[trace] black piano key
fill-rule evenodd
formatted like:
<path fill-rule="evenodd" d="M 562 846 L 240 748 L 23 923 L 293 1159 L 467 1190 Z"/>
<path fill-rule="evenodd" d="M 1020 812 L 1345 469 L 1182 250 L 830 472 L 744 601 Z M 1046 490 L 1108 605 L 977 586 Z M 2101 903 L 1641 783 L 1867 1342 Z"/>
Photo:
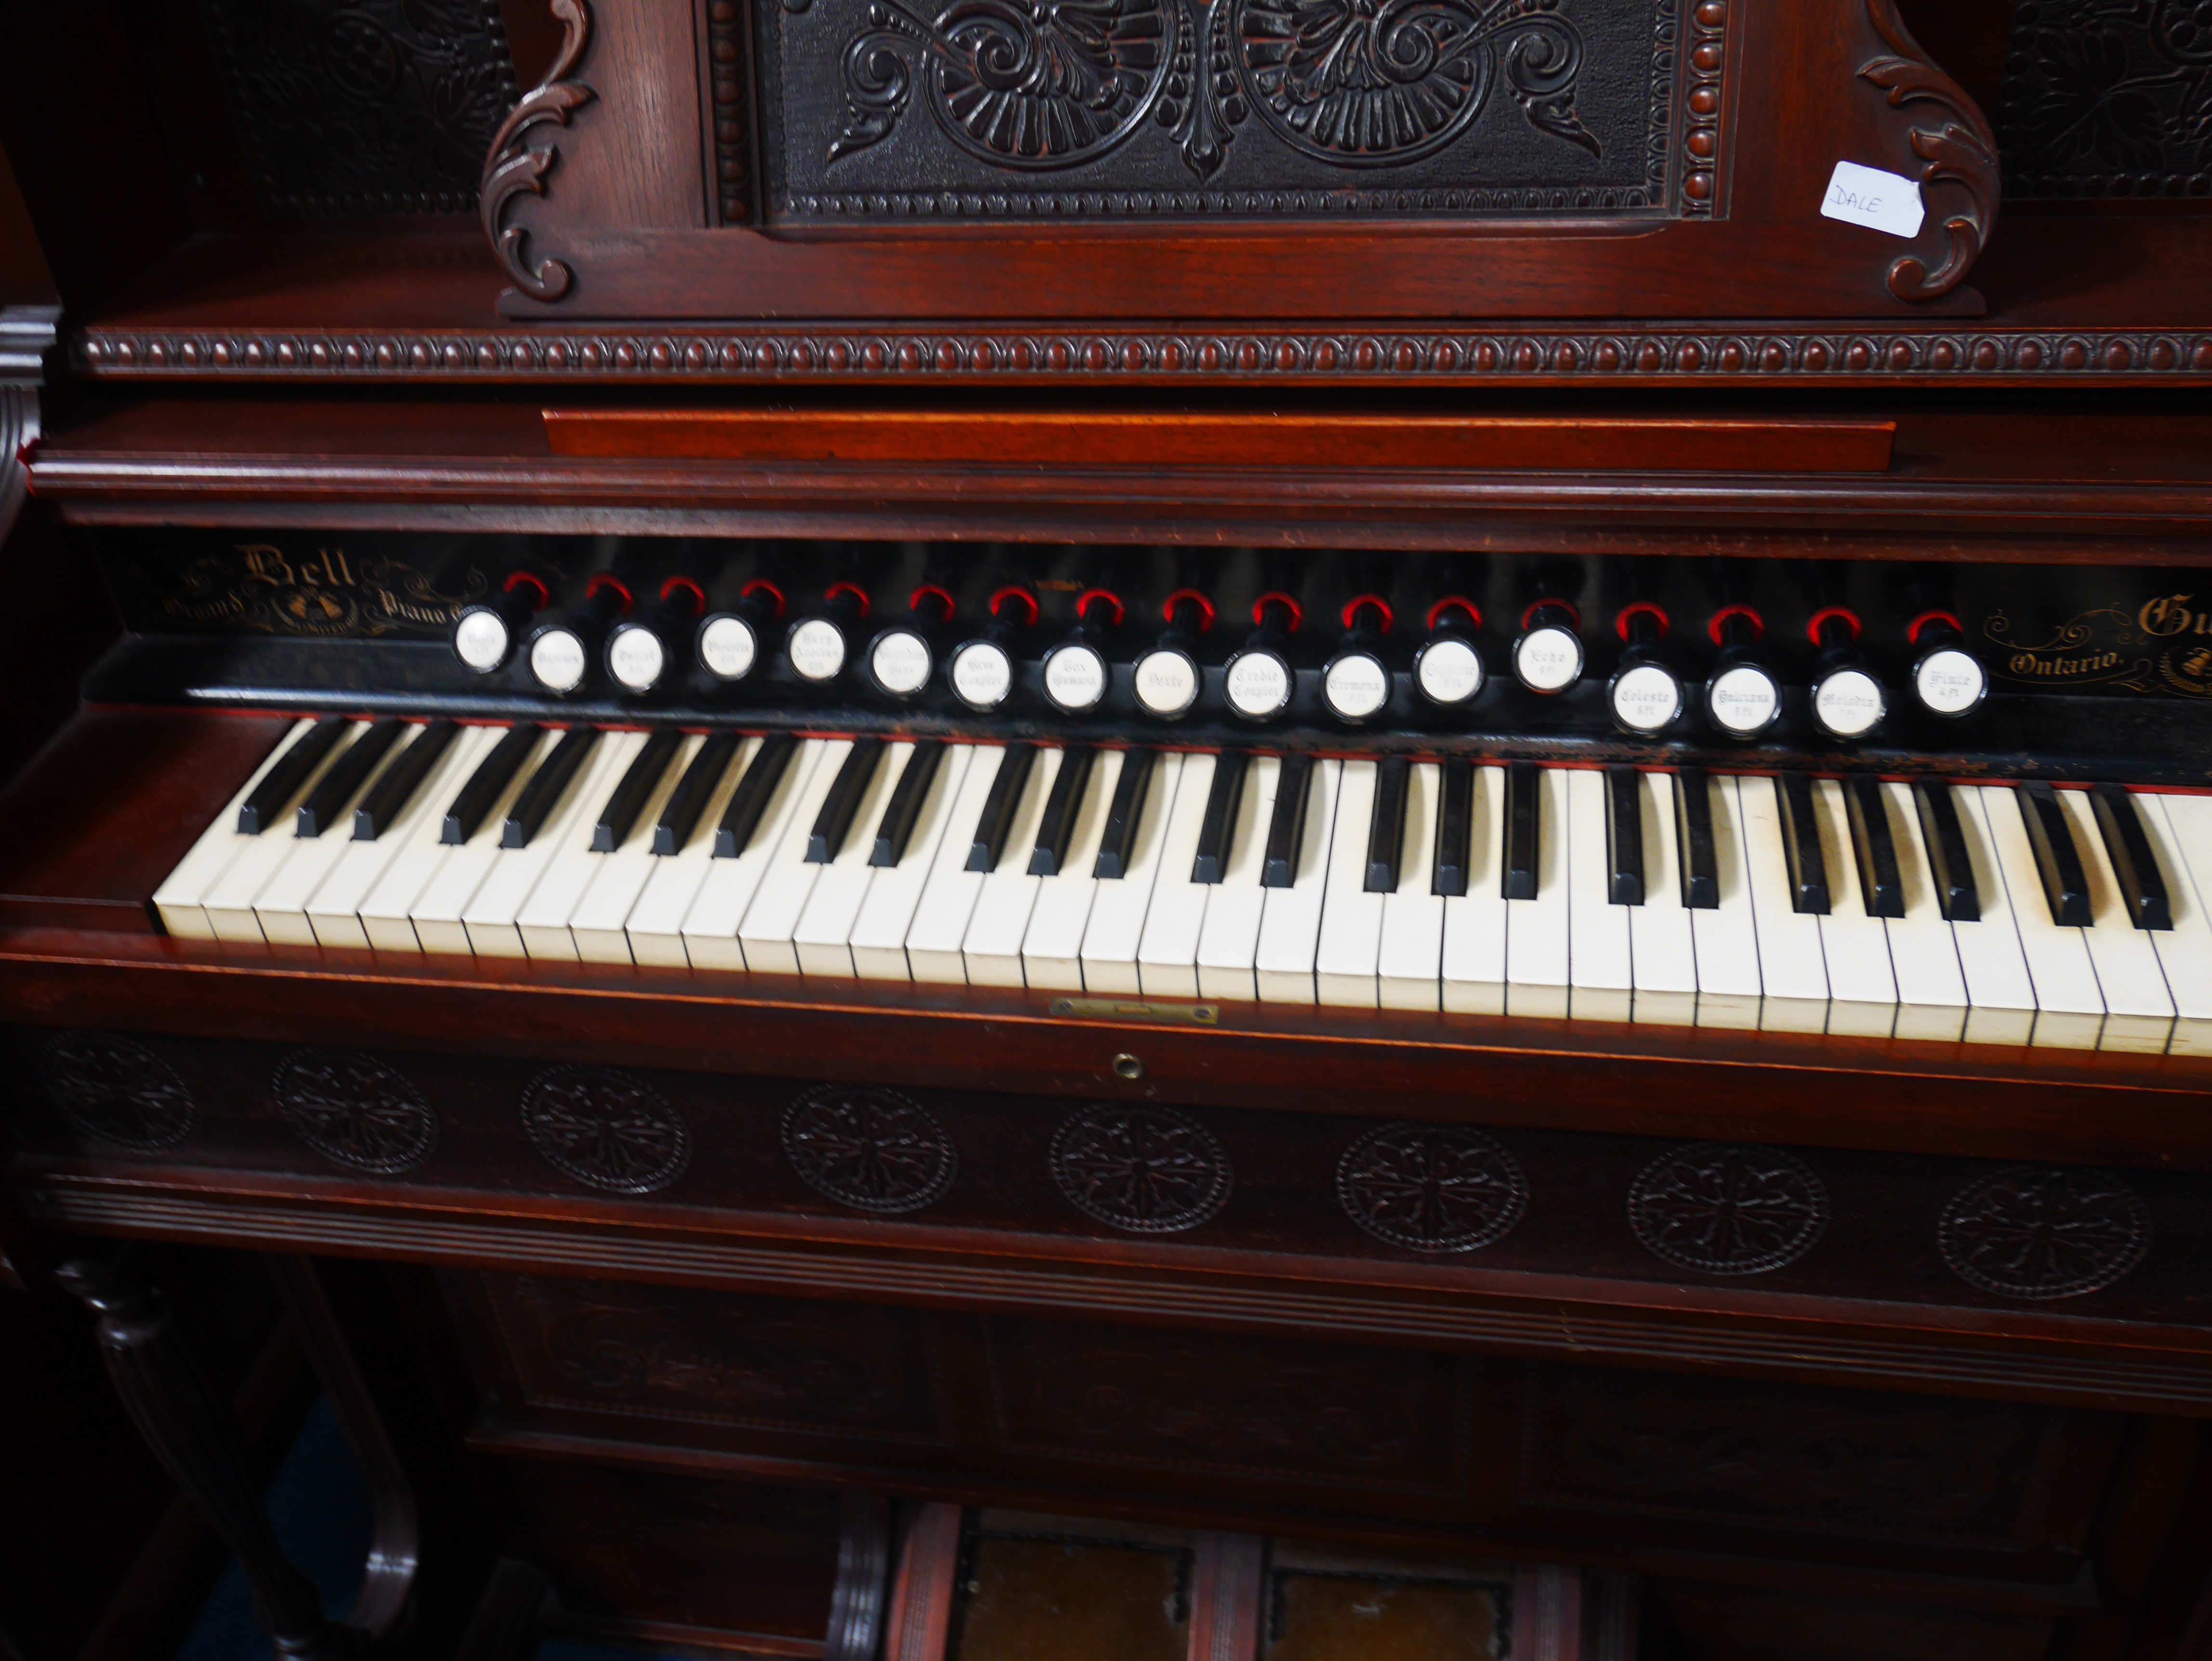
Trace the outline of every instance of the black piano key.
<path fill-rule="evenodd" d="M 942 739 L 917 740 L 900 774 L 874 835 L 869 865 L 877 867 L 896 867 L 903 859 L 946 748 Z"/>
<path fill-rule="evenodd" d="M 512 804 L 501 829 L 501 847 L 510 849 L 526 848 L 540 831 L 601 735 L 597 728 L 576 727 L 565 731 Z"/>
<path fill-rule="evenodd" d="M 1642 905 L 1646 898 L 1640 796 L 1640 776 L 1635 768 L 1616 767 L 1606 770 L 1606 791 L 1607 808 L 1608 902 L 1619 905 Z"/>
<path fill-rule="evenodd" d="M 653 852 L 659 856 L 675 856 L 687 845 L 698 822 L 743 739 L 739 733 L 723 732 L 712 734 L 704 742 L 667 800 L 654 829 Z"/>
<path fill-rule="evenodd" d="M 1684 904 L 1690 909 L 1718 910 L 1720 905 L 1717 850 L 1712 818 L 1711 786 L 1708 775 L 1702 770 L 1685 768 L 1676 774 L 1676 827 L 1677 849 Z"/>
<path fill-rule="evenodd" d="M 1067 850 L 1096 761 L 1097 751 L 1090 745 L 1069 745 L 1065 749 L 1048 799 L 1027 869 L 1030 876 L 1058 875 L 1064 867 Z"/>
<path fill-rule="evenodd" d="M 1826 916 L 1832 914 L 1832 900 L 1819 830 L 1812 780 L 1803 773 L 1778 775 L 1774 782 L 1794 910 L 1802 914 Z"/>
<path fill-rule="evenodd" d="M 867 737 L 856 739 L 834 779 L 810 833 L 804 862 L 817 864 L 832 863 L 844 847 L 861 800 L 868 790 L 883 760 L 884 744 L 882 739 Z"/>
<path fill-rule="evenodd" d="M 1474 764 L 1466 757 L 1450 757 L 1442 762 L 1436 847 L 1432 867 L 1431 892 L 1442 897 L 1465 897 L 1468 891 L 1472 851 Z"/>
<path fill-rule="evenodd" d="M 1501 884 L 1502 897 L 1507 899 L 1534 900 L 1538 896 L 1541 824 L 1540 769 L 1534 763 L 1513 763 L 1508 769 L 1504 859 Z"/>
<path fill-rule="evenodd" d="M 295 812 L 295 835 L 304 838 L 318 838 L 343 816 L 346 808 L 370 774 L 400 737 L 405 724 L 395 719 L 378 721 L 351 745 L 324 774 Z"/>
<path fill-rule="evenodd" d="M 2170 900 L 2161 871 L 2129 792 L 2124 786 L 2108 784 L 2099 786 L 2092 794 L 2093 807 L 2130 919 L 2139 930 L 2170 930 L 2172 927 Z"/>
<path fill-rule="evenodd" d="M 1127 876 L 1149 794 L 1148 787 L 1156 766 L 1157 754 L 1152 749 L 1139 746 L 1127 750 L 1103 831 L 1101 845 L 1092 873 L 1097 879 L 1120 879 Z"/>
<path fill-rule="evenodd" d="M 240 834 L 257 835 L 271 827 L 289 801 L 301 790 L 308 776 L 348 732 L 350 723 L 343 718 L 331 718 L 319 721 L 290 746 L 262 778 L 240 808 L 236 829 Z"/>
<path fill-rule="evenodd" d="M 441 718 L 427 724 L 353 811 L 354 840 L 373 841 L 378 838 L 409 806 L 428 775 L 458 735 L 459 728 L 453 721 Z"/>
<path fill-rule="evenodd" d="M 536 743 L 542 729 L 533 722 L 513 726 L 477 765 L 471 776 L 449 806 L 443 817 L 441 840 L 444 844 L 461 844 L 473 837 Z"/>
<path fill-rule="evenodd" d="M 1845 780 L 1844 787 L 1850 834 L 1863 897 L 1868 916 L 1902 919 L 1905 914 L 1903 881 L 1887 812 L 1884 788 L 1879 780 L 1862 774 Z"/>
<path fill-rule="evenodd" d="M 1949 785 L 1940 780 L 1916 780 L 1913 794 L 1929 861 L 1931 878 L 1942 916 L 1954 923 L 1980 921 L 1978 891 L 1957 806 Z"/>
<path fill-rule="evenodd" d="M 1407 825 L 1411 762 L 1405 757 L 1385 757 L 1376 762 L 1376 776 L 1368 839 L 1364 891 L 1389 894 L 1396 892 L 1401 877 Z"/>
<path fill-rule="evenodd" d="M 592 846 L 594 852 L 616 852 L 628 837 L 649 797 L 657 788 L 682 744 L 683 733 L 672 728 L 651 734 L 601 809 L 594 825 Z"/>
<path fill-rule="evenodd" d="M 1036 747 L 1029 743 L 1008 744 L 972 835 L 965 870 L 987 873 L 995 870 L 1004 853 L 1006 843 L 1036 757 Z"/>
<path fill-rule="evenodd" d="M 2054 923 L 2062 927 L 2088 927 L 2094 922 L 2086 873 L 2065 813 L 2051 784 L 2031 781 L 2015 786 L 2021 814 Z"/>
<path fill-rule="evenodd" d="M 1313 757 L 1301 754 L 1284 757 L 1279 764 L 1278 788 L 1267 839 L 1261 882 L 1262 887 L 1291 888 L 1296 884 L 1314 771 Z"/>
<path fill-rule="evenodd" d="M 1191 880 L 1197 884 L 1218 884 L 1223 880 L 1251 762 L 1249 752 L 1227 751 L 1218 754 L 1202 819 Z"/>
<path fill-rule="evenodd" d="M 763 739 L 728 801 L 716 831 L 714 857 L 735 859 L 748 848 L 769 803 L 799 750 L 799 740 L 793 734 L 776 733 Z"/>

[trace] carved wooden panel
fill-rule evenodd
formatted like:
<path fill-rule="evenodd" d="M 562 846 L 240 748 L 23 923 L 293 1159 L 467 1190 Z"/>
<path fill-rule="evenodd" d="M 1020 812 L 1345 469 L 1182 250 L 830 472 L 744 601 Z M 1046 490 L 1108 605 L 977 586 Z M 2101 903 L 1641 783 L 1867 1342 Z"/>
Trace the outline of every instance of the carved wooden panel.
<path fill-rule="evenodd" d="M 1651 1375 L 1568 1366 L 1531 1366 L 1520 1457 L 1519 1498 L 1530 1504 L 1725 1524 L 2003 1548 L 2025 1544 L 2068 1415 L 2043 1407 Z"/>
<path fill-rule="evenodd" d="M 1331 1485 L 1449 1494 L 1464 1485 L 1469 1455 L 1471 1387 L 1461 1360 L 1445 1355 L 1194 1333 L 1161 1333 L 1002 1318 L 986 1323 L 993 1403 L 1000 1444 L 1011 1451 L 1176 1470 L 1328 1481 Z"/>
<path fill-rule="evenodd" d="M 2198 0 L 2021 0 L 2015 11 L 1997 122 L 2006 195 L 2021 198 L 2203 198 L 2212 192 L 2212 11 Z"/>
<path fill-rule="evenodd" d="M 1115 219 L 1201 216 L 1630 216 L 1667 212 L 1677 121 L 1680 0 L 1431 0 L 1426 4 L 1335 5 L 1322 0 L 1076 0 L 1013 9 L 958 0 L 785 0 L 757 8 L 771 218 L 805 221 Z"/>
<path fill-rule="evenodd" d="M 520 92 L 496 0 L 202 0 L 227 93 L 264 211 L 282 217 L 471 211 L 476 205 L 477 175 L 495 131 Z"/>
<path fill-rule="evenodd" d="M 921 1317 L 914 1311 L 655 1287 L 610 1281 L 487 1274 L 480 1278 L 523 1398 L 534 1406 L 770 1429 L 812 1431 L 877 1439 L 933 1440 L 941 1434 L 935 1367 Z"/>

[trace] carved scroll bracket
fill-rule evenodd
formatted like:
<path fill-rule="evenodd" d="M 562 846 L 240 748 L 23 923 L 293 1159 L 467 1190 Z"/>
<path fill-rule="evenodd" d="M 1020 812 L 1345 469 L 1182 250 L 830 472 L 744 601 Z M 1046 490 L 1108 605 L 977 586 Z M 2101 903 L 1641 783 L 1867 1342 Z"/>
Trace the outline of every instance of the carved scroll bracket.
<path fill-rule="evenodd" d="M 526 194 L 545 197 L 547 178 L 560 157 L 554 129 L 567 127 L 574 113 L 597 97 L 592 88 L 571 78 L 589 43 L 592 19 L 586 0 L 551 0 L 551 11 L 565 27 L 562 48 L 544 80 L 519 102 L 496 131 L 489 151 L 481 185 L 481 211 L 485 231 L 504 267 L 522 291 L 540 301 L 558 301 L 573 287 L 574 271 L 567 263 L 550 256 L 532 264 L 526 247 L 528 233 L 523 226 L 507 222 L 516 198 Z"/>
<path fill-rule="evenodd" d="M 1961 283 L 1994 229 L 2000 199 L 1999 162 L 1994 132 L 1987 119 L 1959 82 L 1930 63 L 1899 15 L 1893 0 L 1867 0 L 1869 20 L 1893 54 L 1876 58 L 1860 67 L 1859 76 L 1886 90 L 1888 106 L 1933 106 L 1932 118 L 1909 126 L 1907 138 L 1918 166 L 1912 171 L 1925 192 L 1941 186 L 1946 195 L 1962 194 L 1966 202 L 1944 216 L 1940 226 L 1948 246 L 1934 271 L 1917 254 L 1902 255 L 1888 267 L 1888 287 L 1898 298 L 1917 301 L 1934 301 Z"/>

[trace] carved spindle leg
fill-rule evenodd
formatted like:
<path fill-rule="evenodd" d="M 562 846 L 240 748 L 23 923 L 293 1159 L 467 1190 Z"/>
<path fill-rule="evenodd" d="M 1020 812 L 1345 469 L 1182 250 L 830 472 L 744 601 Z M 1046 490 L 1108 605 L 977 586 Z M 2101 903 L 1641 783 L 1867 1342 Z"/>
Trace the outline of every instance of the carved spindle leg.
<path fill-rule="evenodd" d="M 174 1326 L 167 1303 L 126 1260 L 115 1266 L 80 1260 L 62 1266 L 56 1279 L 94 1311 L 104 1361 L 121 1399 L 150 1448 L 235 1554 L 252 1591 L 258 1619 L 281 1657 L 305 1661 L 342 1661 L 355 1652 L 349 1632 L 325 1620 L 315 1587 L 283 1555 L 267 1517 L 236 1417 Z"/>

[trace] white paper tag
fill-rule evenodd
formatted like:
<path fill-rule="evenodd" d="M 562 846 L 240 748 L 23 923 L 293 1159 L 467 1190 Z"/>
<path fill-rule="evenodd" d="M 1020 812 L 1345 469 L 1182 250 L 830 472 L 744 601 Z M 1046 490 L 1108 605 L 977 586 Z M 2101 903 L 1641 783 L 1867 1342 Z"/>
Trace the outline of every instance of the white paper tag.
<path fill-rule="evenodd" d="M 1839 160 L 1836 165 L 1821 205 L 1822 216 L 1874 228 L 1904 239 L 1917 236 L 1925 216 L 1918 184 L 1911 179 Z"/>

